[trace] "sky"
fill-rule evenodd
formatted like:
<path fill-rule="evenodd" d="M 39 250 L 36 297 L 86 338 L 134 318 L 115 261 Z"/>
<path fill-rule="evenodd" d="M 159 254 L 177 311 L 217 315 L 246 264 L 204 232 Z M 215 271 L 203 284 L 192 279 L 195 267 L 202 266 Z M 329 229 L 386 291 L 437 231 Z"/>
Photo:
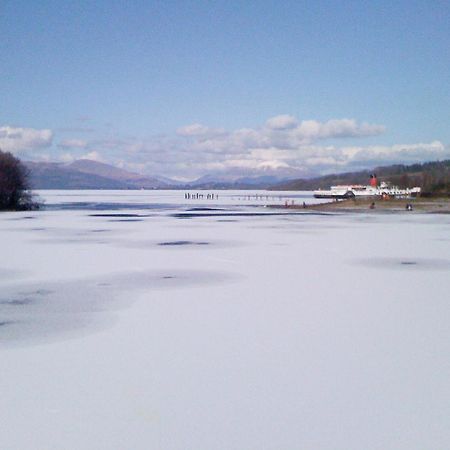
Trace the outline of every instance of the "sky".
<path fill-rule="evenodd" d="M 0 0 L 0 148 L 26 160 L 64 162 L 86 157 L 137 172 L 186 180 L 209 174 L 236 176 L 248 175 L 311 176 L 397 163 L 405 164 L 450 158 L 450 4 L 449 0 L 309 1 L 201 1 L 40 1 Z"/>

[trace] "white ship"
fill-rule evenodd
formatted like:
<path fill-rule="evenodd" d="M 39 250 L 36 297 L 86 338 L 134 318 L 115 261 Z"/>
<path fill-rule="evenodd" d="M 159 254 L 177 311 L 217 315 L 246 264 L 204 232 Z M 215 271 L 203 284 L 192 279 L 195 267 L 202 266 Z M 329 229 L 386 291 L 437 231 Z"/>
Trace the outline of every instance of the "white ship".
<path fill-rule="evenodd" d="M 314 191 L 314 197 L 317 198 L 343 199 L 352 198 L 377 197 L 387 197 L 402 198 L 415 197 L 419 195 L 421 191 L 420 187 L 407 188 L 402 189 L 397 186 L 391 186 L 384 182 L 377 185 L 376 178 L 373 178 L 375 181 L 369 185 L 341 185 L 333 186 L 328 190 L 318 190 Z"/>

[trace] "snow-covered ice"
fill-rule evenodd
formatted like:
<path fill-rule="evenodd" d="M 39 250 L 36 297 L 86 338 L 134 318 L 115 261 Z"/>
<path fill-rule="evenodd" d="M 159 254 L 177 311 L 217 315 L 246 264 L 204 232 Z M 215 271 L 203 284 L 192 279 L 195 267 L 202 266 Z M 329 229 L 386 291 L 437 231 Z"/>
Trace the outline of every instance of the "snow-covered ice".
<path fill-rule="evenodd" d="M 414 450 L 450 448 L 450 216 L 404 213 L 317 214 L 306 212 L 276 215 L 265 203 L 312 202 L 309 193 L 218 192 L 220 198 L 185 200 L 183 191 L 41 191 L 48 208 L 40 212 L 0 213 L 0 450 L 121 450 L 125 449 L 200 450 L 298 449 L 327 450 Z"/>

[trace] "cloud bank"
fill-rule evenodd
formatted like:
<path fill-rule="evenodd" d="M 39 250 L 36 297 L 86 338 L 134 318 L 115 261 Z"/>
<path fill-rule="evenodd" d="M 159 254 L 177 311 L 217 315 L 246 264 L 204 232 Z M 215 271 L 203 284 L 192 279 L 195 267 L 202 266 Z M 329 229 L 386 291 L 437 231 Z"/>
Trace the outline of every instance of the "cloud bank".
<path fill-rule="evenodd" d="M 276 175 L 283 177 L 315 176 L 332 172 L 340 172 L 396 163 L 404 164 L 450 158 L 450 148 L 439 141 L 386 145 L 364 145 L 364 138 L 380 136 L 386 130 L 383 125 L 367 123 L 345 118 L 328 120 L 323 122 L 315 120 L 300 120 L 290 115 L 279 115 L 269 119 L 259 127 L 238 129 L 230 131 L 197 123 L 185 125 L 177 129 L 173 134 L 146 138 L 116 136 L 105 138 L 98 134 L 90 139 L 76 135 L 66 136 L 52 146 L 53 134 L 51 130 L 38 130 L 27 128 L 0 127 L 0 148 L 15 152 L 23 152 L 34 159 L 48 159 L 68 162 L 80 158 L 87 158 L 105 162 L 147 175 L 157 175 L 183 179 L 194 179 L 207 174 L 218 176 L 224 175 L 237 177 L 241 176 Z"/>
<path fill-rule="evenodd" d="M 186 178 L 194 178 L 205 174 L 245 176 L 252 175 L 275 174 L 282 176 L 313 176 L 336 171 L 355 170 L 384 164 L 401 163 L 409 163 L 448 158 L 450 154 L 449 149 L 439 142 L 408 144 L 397 144 L 389 146 L 365 145 L 347 145 L 349 141 L 360 141 L 365 138 L 381 135 L 385 130 L 384 125 L 365 123 L 360 123 L 353 119 L 334 119 L 324 122 L 313 120 L 300 121 L 289 115 L 281 115 L 268 119 L 262 126 L 254 128 L 241 128 L 230 132 L 220 128 L 213 128 L 197 123 L 180 127 L 174 135 L 145 140 L 111 141 L 103 142 L 98 150 L 102 154 L 117 146 L 122 157 L 120 165 L 147 173 Z M 341 140 L 345 140 L 346 145 L 338 145 Z"/>
<path fill-rule="evenodd" d="M 48 129 L 18 128 L 7 126 L 2 126 L 0 129 L 0 149 L 13 153 L 19 153 L 47 148 L 51 146 L 53 138 L 53 132 Z"/>

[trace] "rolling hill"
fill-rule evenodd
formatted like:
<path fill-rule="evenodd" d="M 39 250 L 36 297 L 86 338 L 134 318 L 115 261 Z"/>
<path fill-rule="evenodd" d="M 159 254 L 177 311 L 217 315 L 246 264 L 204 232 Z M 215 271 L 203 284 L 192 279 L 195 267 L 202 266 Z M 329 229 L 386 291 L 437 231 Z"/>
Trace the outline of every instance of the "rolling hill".
<path fill-rule="evenodd" d="M 172 187 L 172 185 L 165 180 L 158 179 L 157 177 L 147 177 L 118 168 L 107 164 L 85 159 L 81 159 L 69 164 L 57 163 L 29 162 L 24 162 L 30 173 L 29 179 L 31 189 L 147 189 L 163 189 Z"/>
<path fill-rule="evenodd" d="M 396 165 L 377 167 L 372 170 L 334 174 L 308 179 L 297 179 L 275 185 L 270 188 L 274 190 L 313 190 L 321 188 L 328 188 L 332 185 L 349 184 L 368 184 L 370 174 L 376 173 L 379 181 L 385 181 L 403 188 L 409 187 L 420 186 L 424 193 L 439 193 L 446 194 L 450 193 L 450 160 L 430 162 L 421 164 L 405 165 Z"/>

